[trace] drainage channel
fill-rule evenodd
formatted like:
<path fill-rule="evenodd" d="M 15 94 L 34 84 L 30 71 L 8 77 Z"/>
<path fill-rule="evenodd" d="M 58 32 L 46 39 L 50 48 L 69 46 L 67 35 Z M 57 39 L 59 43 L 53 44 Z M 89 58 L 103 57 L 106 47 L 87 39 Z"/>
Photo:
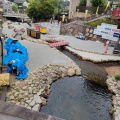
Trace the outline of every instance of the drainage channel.
<path fill-rule="evenodd" d="M 68 77 L 62 78 L 59 80 L 53 83 L 51 87 L 51 93 L 49 96 L 47 105 L 42 107 L 41 109 L 41 113 L 42 112 L 55 116 L 68 120 L 110 120 L 112 119 L 110 114 L 109 113 L 110 108 L 112 107 L 111 102 L 111 96 L 112 96 L 107 89 L 108 88 L 102 87 L 100 86 L 90 82 L 90 81 L 81 76 L 74 76 L 72 77 Z M 79 65 L 80 69 L 82 66 L 82 74 L 84 74 L 84 72 L 88 72 L 91 69 L 95 71 L 98 69 L 93 63 L 89 62 L 83 61 L 79 59 L 75 56 L 68 52 L 64 50 L 59 50 L 63 53 L 69 57 L 75 62 Z"/>

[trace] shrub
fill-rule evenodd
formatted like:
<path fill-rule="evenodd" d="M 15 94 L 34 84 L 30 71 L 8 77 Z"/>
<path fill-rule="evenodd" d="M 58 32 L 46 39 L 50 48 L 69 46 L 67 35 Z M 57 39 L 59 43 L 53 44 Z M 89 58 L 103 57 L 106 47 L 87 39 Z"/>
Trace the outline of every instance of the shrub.
<path fill-rule="evenodd" d="M 109 112 L 110 114 L 114 114 L 112 113 L 116 112 L 115 108 L 111 108 Z"/>
<path fill-rule="evenodd" d="M 120 80 L 120 74 L 118 74 L 114 76 L 116 80 Z"/>
<path fill-rule="evenodd" d="M 88 1 L 85 0 L 80 0 L 80 5 L 82 6 L 86 6 L 86 2 Z"/>
<path fill-rule="evenodd" d="M 95 21 L 89 22 L 86 24 L 93 27 L 97 27 L 97 25 L 101 25 L 101 23 L 102 23 L 115 24 L 112 18 L 108 18 L 104 19 L 100 19 Z"/>

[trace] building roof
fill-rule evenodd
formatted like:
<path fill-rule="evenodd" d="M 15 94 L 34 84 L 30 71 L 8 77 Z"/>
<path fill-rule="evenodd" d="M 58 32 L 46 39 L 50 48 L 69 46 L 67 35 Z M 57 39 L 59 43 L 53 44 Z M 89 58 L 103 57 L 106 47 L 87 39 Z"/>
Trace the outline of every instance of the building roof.
<path fill-rule="evenodd" d="M 27 0 L 14 0 L 14 3 L 23 3 Z"/>

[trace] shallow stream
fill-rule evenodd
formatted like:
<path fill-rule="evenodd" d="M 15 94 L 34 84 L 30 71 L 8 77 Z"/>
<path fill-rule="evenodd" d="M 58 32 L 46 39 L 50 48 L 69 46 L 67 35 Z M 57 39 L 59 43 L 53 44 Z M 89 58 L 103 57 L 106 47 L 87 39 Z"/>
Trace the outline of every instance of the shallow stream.
<path fill-rule="evenodd" d="M 93 83 L 92 83 L 81 76 L 74 76 L 72 77 L 68 77 L 62 78 L 52 84 L 51 88 L 51 92 L 48 99 L 47 105 L 42 107 L 41 109 L 41 113 L 42 112 L 58 117 L 68 120 L 111 120 L 111 117 L 109 113 L 110 108 L 112 107 L 111 102 L 111 95 L 108 91 L 107 88 L 102 87 Z M 88 71 L 90 68 L 94 70 L 95 68 L 93 63 L 80 60 L 76 57 L 64 50 L 62 52 L 68 56 L 72 59 L 81 67 L 82 66 L 84 70 L 82 72 Z M 93 68 L 90 67 L 92 66 Z"/>

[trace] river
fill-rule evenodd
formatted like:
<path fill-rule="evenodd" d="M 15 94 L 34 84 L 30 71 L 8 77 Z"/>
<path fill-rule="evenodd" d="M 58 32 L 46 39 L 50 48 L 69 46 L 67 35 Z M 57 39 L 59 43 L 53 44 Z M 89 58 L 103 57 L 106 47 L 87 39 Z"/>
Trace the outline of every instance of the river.
<path fill-rule="evenodd" d="M 42 112 L 58 117 L 68 120 L 111 120 L 111 116 L 109 113 L 110 108 L 112 107 L 111 102 L 112 102 L 111 97 L 112 96 L 106 88 L 96 84 L 92 83 L 83 77 L 81 76 L 74 76 L 72 77 L 68 77 L 62 78 L 52 84 L 51 88 L 51 92 L 49 96 L 47 105 L 42 107 L 41 109 L 41 113 Z M 94 70 L 99 66 L 97 66 L 90 62 L 80 60 L 75 56 L 68 52 L 64 50 L 61 50 L 61 51 L 72 59 L 79 65 L 79 67 L 83 69 L 82 74 L 84 74 L 84 72 L 89 71 L 90 67 L 91 67 L 92 70 Z"/>

